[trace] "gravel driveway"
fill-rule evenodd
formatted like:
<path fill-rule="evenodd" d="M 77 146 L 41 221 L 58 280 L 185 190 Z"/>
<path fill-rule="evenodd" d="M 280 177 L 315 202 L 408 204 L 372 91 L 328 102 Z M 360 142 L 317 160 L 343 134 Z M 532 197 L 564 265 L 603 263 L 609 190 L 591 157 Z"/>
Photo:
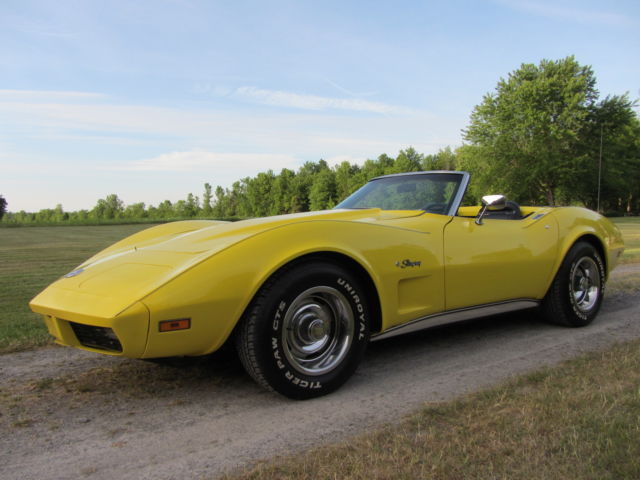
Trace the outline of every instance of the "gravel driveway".
<path fill-rule="evenodd" d="M 0 479 L 171 479 L 212 478 L 226 470 L 264 458 L 338 440 L 384 422 L 392 422 L 427 402 L 447 400 L 543 365 L 553 364 L 582 352 L 605 348 L 613 343 L 640 337 L 640 296 L 619 294 L 606 297 L 602 312 L 593 325 L 582 329 L 569 329 L 540 323 L 532 312 L 523 312 L 434 329 L 371 344 L 365 359 L 355 376 L 337 393 L 318 399 L 298 403 L 262 390 L 251 381 L 233 355 L 222 354 L 188 367 L 174 368 L 144 362 L 97 355 L 68 348 L 52 347 L 0 356 Z M 616 269 L 614 276 L 640 271 L 640 264 Z"/>

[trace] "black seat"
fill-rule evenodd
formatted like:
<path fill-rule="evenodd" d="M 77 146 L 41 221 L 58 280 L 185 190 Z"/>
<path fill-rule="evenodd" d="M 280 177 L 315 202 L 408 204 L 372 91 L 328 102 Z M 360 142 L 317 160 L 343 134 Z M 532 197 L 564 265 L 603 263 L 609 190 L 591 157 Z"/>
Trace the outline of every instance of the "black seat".
<path fill-rule="evenodd" d="M 506 201 L 504 209 L 498 210 L 491 210 L 487 209 L 483 217 L 483 218 L 494 219 L 518 220 L 523 218 L 520 208 L 518 204 L 512 201 Z"/>

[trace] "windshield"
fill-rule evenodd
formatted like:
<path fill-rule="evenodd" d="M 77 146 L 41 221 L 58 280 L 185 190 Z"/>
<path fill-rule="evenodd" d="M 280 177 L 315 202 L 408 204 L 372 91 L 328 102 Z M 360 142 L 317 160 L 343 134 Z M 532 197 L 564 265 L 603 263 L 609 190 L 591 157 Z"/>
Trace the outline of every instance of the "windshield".
<path fill-rule="evenodd" d="M 455 173 L 425 173 L 383 177 L 372 180 L 335 207 L 337 209 L 350 209 L 379 208 L 385 210 L 423 210 L 433 213 L 446 214 L 455 198 L 463 176 Z"/>

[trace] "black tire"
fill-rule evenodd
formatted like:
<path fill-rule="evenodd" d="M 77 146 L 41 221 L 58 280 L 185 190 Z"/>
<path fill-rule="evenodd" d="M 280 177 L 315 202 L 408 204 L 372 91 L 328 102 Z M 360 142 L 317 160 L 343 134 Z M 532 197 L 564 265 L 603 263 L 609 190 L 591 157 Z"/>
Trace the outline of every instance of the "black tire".
<path fill-rule="evenodd" d="M 318 397 L 336 390 L 353 374 L 363 356 L 369 339 L 370 311 L 365 292 L 357 278 L 339 265 L 318 261 L 308 261 L 293 266 L 275 274 L 261 289 L 247 309 L 238 327 L 235 340 L 240 359 L 245 369 L 260 385 L 293 399 L 305 399 Z"/>
<path fill-rule="evenodd" d="M 573 327 L 581 327 L 590 324 L 598 314 L 603 298 L 605 286 L 605 270 L 603 262 L 597 250 L 589 243 L 581 241 L 573 245 L 567 254 L 553 282 L 542 303 L 542 312 L 546 320 L 556 324 Z"/>

